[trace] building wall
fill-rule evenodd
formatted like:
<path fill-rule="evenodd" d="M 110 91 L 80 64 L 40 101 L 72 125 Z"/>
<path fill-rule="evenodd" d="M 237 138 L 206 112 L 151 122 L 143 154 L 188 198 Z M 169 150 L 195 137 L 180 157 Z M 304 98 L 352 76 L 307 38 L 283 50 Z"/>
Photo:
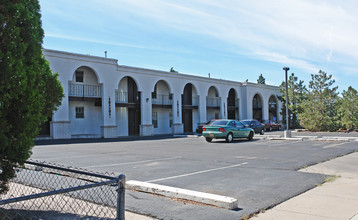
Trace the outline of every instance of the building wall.
<path fill-rule="evenodd" d="M 192 126 L 194 132 L 197 125 L 203 124 L 214 117 L 216 112 L 220 118 L 227 118 L 227 98 L 231 88 L 235 89 L 239 103 L 239 119 L 252 118 L 252 100 L 255 94 L 260 94 L 263 101 L 263 119 L 268 119 L 269 115 L 268 103 L 270 96 L 280 94 L 278 87 L 274 86 L 238 82 L 162 71 L 118 65 L 117 60 L 107 58 L 84 55 L 44 49 L 43 52 L 53 72 L 59 72 L 59 79 L 64 89 L 65 95 L 62 104 L 53 116 L 52 137 L 57 138 L 67 138 L 79 134 L 93 134 L 105 137 L 109 135 L 128 136 L 128 110 L 124 107 L 116 107 L 115 100 L 115 91 L 127 92 L 127 87 L 126 77 L 131 77 L 135 82 L 141 97 L 140 107 L 141 111 L 141 135 L 167 134 L 171 132 L 178 133 L 183 132 L 181 100 L 185 85 L 189 83 L 193 84 L 192 97 L 199 96 L 199 102 L 198 109 L 193 109 Z M 101 107 L 95 106 L 89 101 L 84 101 L 86 111 L 90 111 L 88 120 L 79 121 L 74 118 L 73 108 L 80 103 L 69 99 L 69 83 L 74 81 L 74 74 L 76 70 L 83 70 L 92 73 L 85 76 L 84 83 L 102 85 Z M 152 93 L 157 82 L 157 94 L 167 95 L 172 94 L 172 108 L 152 108 Z M 216 92 L 220 98 L 220 110 L 208 110 L 206 106 L 206 97 L 215 97 Z M 158 128 L 154 128 L 152 124 L 152 111 L 156 111 L 158 115 Z M 172 112 L 172 127 L 169 126 L 169 112 Z M 278 110 L 282 106 L 279 101 Z M 282 120 L 280 114 L 278 114 L 279 120 Z"/>
<path fill-rule="evenodd" d="M 87 135 L 99 137 L 101 136 L 101 129 L 100 129 L 103 123 L 103 119 L 101 109 L 101 107 L 95 106 L 95 102 L 93 101 L 70 101 L 69 110 L 69 118 L 71 122 L 71 135 L 75 135 L 79 136 L 83 135 Z M 76 112 L 75 108 L 77 107 L 84 107 L 84 118 L 76 118 Z"/>

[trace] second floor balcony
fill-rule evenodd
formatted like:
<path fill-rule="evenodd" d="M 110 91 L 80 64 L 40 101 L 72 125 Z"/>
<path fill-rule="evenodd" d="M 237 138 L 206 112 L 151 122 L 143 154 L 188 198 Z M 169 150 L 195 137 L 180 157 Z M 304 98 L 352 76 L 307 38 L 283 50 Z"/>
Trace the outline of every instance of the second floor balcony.
<path fill-rule="evenodd" d="M 152 104 L 157 105 L 172 105 L 173 101 L 170 95 L 164 95 L 158 94 L 154 97 L 156 98 L 152 98 Z"/>
<path fill-rule="evenodd" d="M 69 82 L 69 88 L 68 86 L 69 92 L 68 90 L 69 96 L 76 97 L 96 98 L 102 98 L 102 85 L 98 84 L 94 85 L 89 84 L 77 83 Z"/>
<path fill-rule="evenodd" d="M 207 97 L 206 100 L 206 106 L 209 107 L 220 107 L 221 102 L 221 98 L 219 97 Z"/>
<path fill-rule="evenodd" d="M 138 104 L 139 102 L 139 92 L 137 95 L 133 94 L 129 94 L 128 92 L 123 92 L 115 91 L 115 101 L 116 103 L 131 104 Z"/>

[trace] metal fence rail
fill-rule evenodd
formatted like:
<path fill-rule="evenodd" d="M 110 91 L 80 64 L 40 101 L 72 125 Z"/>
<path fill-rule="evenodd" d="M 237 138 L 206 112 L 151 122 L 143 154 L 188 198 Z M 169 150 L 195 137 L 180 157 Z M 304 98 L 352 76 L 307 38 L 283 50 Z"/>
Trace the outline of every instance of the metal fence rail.
<path fill-rule="evenodd" d="M 125 207 L 125 176 L 122 174 L 118 177 L 71 168 L 66 168 L 62 166 L 28 161 L 25 166 L 17 169 L 16 176 L 10 183 L 10 190 L 5 194 L 0 195 L 0 219 L 98 219 L 124 219 Z"/>

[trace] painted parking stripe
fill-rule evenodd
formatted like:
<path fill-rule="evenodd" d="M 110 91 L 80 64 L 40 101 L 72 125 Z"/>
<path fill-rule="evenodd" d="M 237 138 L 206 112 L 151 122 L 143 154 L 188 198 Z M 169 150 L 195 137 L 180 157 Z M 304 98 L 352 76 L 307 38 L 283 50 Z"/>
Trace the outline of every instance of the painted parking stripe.
<path fill-rule="evenodd" d="M 342 145 L 346 144 L 344 141 L 343 143 L 339 143 L 327 145 L 323 147 L 324 149 L 328 148 L 332 148 Z"/>
<path fill-rule="evenodd" d="M 186 174 L 180 175 L 169 177 L 157 179 L 151 180 L 146 182 L 150 183 L 153 182 L 157 182 L 165 180 L 173 179 L 195 175 L 204 173 L 216 171 L 231 168 L 249 164 L 246 162 L 243 163 L 237 164 L 229 166 L 217 168 L 211 169 L 200 171 L 190 173 Z"/>
<path fill-rule="evenodd" d="M 84 166 L 81 168 L 85 168 L 102 167 L 106 167 L 122 165 L 126 165 L 135 164 L 151 162 L 163 161 L 170 160 L 180 159 L 183 157 L 170 157 L 172 158 L 167 158 L 157 159 L 147 160 L 131 162 L 124 163 L 110 164 L 98 165 L 88 166 Z"/>

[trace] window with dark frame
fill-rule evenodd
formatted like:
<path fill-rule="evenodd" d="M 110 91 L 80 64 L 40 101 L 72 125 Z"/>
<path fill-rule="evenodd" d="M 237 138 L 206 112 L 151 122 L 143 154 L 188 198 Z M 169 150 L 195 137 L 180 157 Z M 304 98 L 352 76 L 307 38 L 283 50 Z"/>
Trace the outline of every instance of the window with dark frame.
<path fill-rule="evenodd" d="M 76 78 L 76 82 L 84 82 L 84 78 L 83 75 L 84 77 L 84 72 L 82 71 L 77 71 L 75 72 Z"/>
<path fill-rule="evenodd" d="M 76 114 L 76 118 L 84 118 L 84 107 L 77 107 L 75 108 Z"/>
<path fill-rule="evenodd" d="M 170 110 L 169 115 L 169 127 L 172 127 L 173 123 L 173 118 L 172 120 L 173 116 L 172 118 L 172 113 Z"/>
<path fill-rule="evenodd" d="M 158 128 L 158 125 L 157 112 L 152 112 L 152 123 L 154 128 Z"/>

